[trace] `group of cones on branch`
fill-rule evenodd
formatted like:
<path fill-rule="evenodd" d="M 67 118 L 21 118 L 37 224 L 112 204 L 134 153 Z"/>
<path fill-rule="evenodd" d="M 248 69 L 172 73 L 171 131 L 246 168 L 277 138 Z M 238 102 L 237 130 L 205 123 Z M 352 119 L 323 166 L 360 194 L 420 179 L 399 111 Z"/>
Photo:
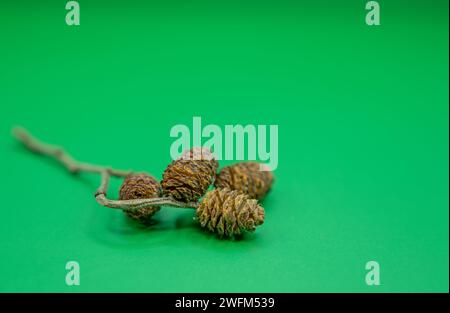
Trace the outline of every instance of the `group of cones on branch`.
<path fill-rule="evenodd" d="M 162 205 L 170 205 L 178 207 L 195 208 L 197 220 L 201 226 L 222 237 L 231 237 L 238 236 L 247 231 L 251 232 L 264 222 L 264 210 L 258 201 L 262 199 L 271 188 L 274 178 L 272 173 L 262 164 L 254 162 L 242 162 L 229 166 L 224 167 L 217 173 L 219 165 L 209 149 L 202 147 L 195 147 L 184 152 L 181 157 L 171 162 L 165 170 L 161 183 L 150 174 L 120 170 L 78 161 L 66 152 L 63 148 L 45 143 L 32 136 L 26 129 L 17 126 L 13 131 L 14 136 L 26 146 L 30 151 L 50 157 L 63 164 L 70 173 L 87 172 L 101 174 L 102 182 L 95 195 L 97 202 L 106 207 L 122 209 L 128 216 L 143 223 L 147 223 L 155 213 L 159 211 Z M 119 192 L 119 200 L 112 200 L 105 198 L 110 175 L 118 177 L 125 177 Z M 214 189 L 208 190 L 213 185 Z"/>
<path fill-rule="evenodd" d="M 169 197 L 181 202 L 198 203 L 196 210 L 196 217 L 201 227 L 205 228 L 221 237 L 232 237 L 241 235 L 245 231 L 251 232 L 264 222 L 264 208 L 257 202 L 265 196 L 270 189 L 274 180 L 273 175 L 270 171 L 261 171 L 261 164 L 254 162 L 242 162 L 229 166 L 224 167 L 217 173 L 219 165 L 213 155 L 207 148 L 196 147 L 183 153 L 181 157 L 169 164 L 164 172 L 161 183 L 152 176 L 145 173 L 132 173 L 125 178 L 120 188 L 119 195 L 119 200 L 146 199 L 158 198 L 162 196 Z M 128 216 L 146 224 L 156 212 L 160 210 L 160 206 L 153 205 L 135 210 L 123 210 Z M 207 191 L 212 184 L 214 189 Z"/>

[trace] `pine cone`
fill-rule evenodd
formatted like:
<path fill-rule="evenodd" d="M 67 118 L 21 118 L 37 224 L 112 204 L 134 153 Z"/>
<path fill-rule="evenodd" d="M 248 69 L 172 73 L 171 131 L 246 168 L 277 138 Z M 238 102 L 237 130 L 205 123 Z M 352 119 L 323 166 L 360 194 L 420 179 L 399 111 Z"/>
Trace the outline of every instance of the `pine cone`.
<path fill-rule="evenodd" d="M 214 158 L 211 152 L 205 148 L 197 147 L 183 153 L 181 157 L 170 164 L 164 172 L 163 179 L 161 183 L 164 195 L 170 196 L 179 201 L 186 202 L 195 202 L 204 195 L 208 188 L 214 181 L 218 163 Z"/>
<path fill-rule="evenodd" d="M 246 194 L 251 198 L 256 199 L 260 199 L 264 197 L 271 187 L 273 180 L 273 174 L 268 171 L 260 171 L 260 164 L 255 162 L 242 162 L 230 166 L 224 167 L 219 173 L 216 178 L 215 185 L 216 188 L 227 188 L 240 191 Z"/>
<path fill-rule="evenodd" d="M 196 214 L 201 226 L 221 236 L 231 237 L 242 234 L 243 231 L 254 231 L 258 225 L 263 224 L 264 218 L 264 209 L 258 205 L 257 200 L 251 199 L 246 195 L 241 192 L 225 188 L 223 189 L 215 189 L 208 192 L 202 200 L 197 209 Z"/>
<path fill-rule="evenodd" d="M 160 196 L 160 185 L 158 181 L 153 177 L 147 174 L 143 173 L 137 173 L 128 175 L 123 182 L 120 188 L 119 197 L 120 200 L 145 199 L 155 198 Z M 131 218 L 139 221 L 143 223 L 147 223 L 150 219 L 156 212 L 160 210 L 160 206 L 148 206 L 150 207 L 141 208 L 137 210 L 124 210 L 125 213 Z"/>

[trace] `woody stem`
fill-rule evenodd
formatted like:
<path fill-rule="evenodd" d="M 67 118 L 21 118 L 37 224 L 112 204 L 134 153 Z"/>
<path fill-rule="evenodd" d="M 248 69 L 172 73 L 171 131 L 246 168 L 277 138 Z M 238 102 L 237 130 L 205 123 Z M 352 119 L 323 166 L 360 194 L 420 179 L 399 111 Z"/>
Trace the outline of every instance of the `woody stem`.
<path fill-rule="evenodd" d="M 197 208 L 197 203 L 192 202 L 188 203 L 181 202 L 177 201 L 172 198 L 168 197 L 155 198 L 143 199 L 119 200 L 111 200 L 106 197 L 107 190 L 109 182 L 110 176 L 109 170 L 106 170 L 101 173 L 101 181 L 100 185 L 95 194 L 96 201 L 100 204 L 109 208 L 131 210 L 136 210 L 150 206 L 154 206 L 156 205 L 160 206 L 164 205 L 169 206 L 183 208 Z"/>
<path fill-rule="evenodd" d="M 108 169 L 111 175 L 119 177 L 124 177 L 131 173 L 131 170 L 124 170 L 114 169 L 104 166 L 95 165 L 87 163 L 83 163 L 76 160 L 61 147 L 45 143 L 40 141 L 29 133 L 26 129 L 19 127 L 13 128 L 13 135 L 20 141 L 30 150 L 36 153 L 48 156 L 56 160 L 63 165 L 64 165 L 67 170 L 72 173 L 84 172 L 101 173 Z"/>
<path fill-rule="evenodd" d="M 20 127 L 13 128 L 13 135 L 27 147 L 30 151 L 51 157 L 63 165 L 70 173 L 87 172 L 96 173 L 101 175 L 101 183 L 95 194 L 96 201 L 102 205 L 110 208 L 132 210 L 137 210 L 145 207 L 157 205 L 164 205 L 185 208 L 196 208 L 198 203 L 186 203 L 177 201 L 169 197 L 154 198 L 148 199 L 118 200 L 111 200 L 106 197 L 107 189 L 109 184 L 110 176 L 124 177 L 134 172 L 130 170 L 124 170 L 114 169 L 109 167 L 80 162 L 74 158 L 61 147 L 48 144 L 40 141 L 34 137 L 25 129 Z"/>

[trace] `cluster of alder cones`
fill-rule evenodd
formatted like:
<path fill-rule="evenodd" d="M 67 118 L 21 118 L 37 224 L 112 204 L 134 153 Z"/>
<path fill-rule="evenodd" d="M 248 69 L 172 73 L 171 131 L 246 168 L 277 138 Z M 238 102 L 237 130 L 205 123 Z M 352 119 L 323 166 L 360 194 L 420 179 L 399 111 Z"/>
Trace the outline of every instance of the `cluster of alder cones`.
<path fill-rule="evenodd" d="M 265 212 L 257 201 L 264 197 L 270 189 L 273 182 L 273 174 L 269 171 L 260 171 L 261 164 L 254 162 L 243 162 L 222 168 L 218 173 L 217 171 L 219 164 L 208 149 L 198 147 L 184 152 L 182 156 L 168 165 L 164 172 L 161 183 L 149 174 L 141 173 L 134 173 L 127 176 L 120 187 L 119 196 L 120 200 L 145 199 L 157 198 L 163 196 L 170 197 L 181 202 L 197 202 L 196 215 L 198 221 L 201 226 L 217 234 L 221 237 L 231 237 L 240 235 L 246 231 L 252 232 L 263 223 Z M 123 210 L 128 216 L 146 224 L 160 208 L 159 206 L 149 206 L 136 210 Z M 216 188 L 207 191 L 212 184 Z"/>

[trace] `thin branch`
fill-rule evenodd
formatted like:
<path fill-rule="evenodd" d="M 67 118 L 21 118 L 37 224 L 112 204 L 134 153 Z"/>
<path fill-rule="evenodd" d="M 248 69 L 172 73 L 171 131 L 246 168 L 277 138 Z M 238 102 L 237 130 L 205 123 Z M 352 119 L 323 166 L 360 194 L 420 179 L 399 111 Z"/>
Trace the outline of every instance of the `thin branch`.
<path fill-rule="evenodd" d="M 107 207 L 116 209 L 135 210 L 149 206 L 162 205 L 184 208 L 197 208 L 198 204 L 193 202 L 189 203 L 180 202 L 168 197 L 145 199 L 121 200 L 111 200 L 106 197 L 110 176 L 124 177 L 134 172 L 130 170 L 125 170 L 113 169 L 109 167 L 80 162 L 75 159 L 62 148 L 60 147 L 41 142 L 36 138 L 31 135 L 28 131 L 20 127 L 15 127 L 13 131 L 14 136 L 26 146 L 30 150 L 36 153 L 51 157 L 63 165 L 70 173 L 87 172 L 96 173 L 101 175 L 101 183 L 95 194 L 96 201 L 100 204 Z"/>
<path fill-rule="evenodd" d="M 177 201 L 172 198 L 167 197 L 144 199 L 120 200 L 111 200 L 106 197 L 110 176 L 109 170 L 106 170 L 101 173 L 101 182 L 95 194 L 96 201 L 100 204 L 109 208 L 131 210 L 136 210 L 150 206 L 154 206 L 156 205 L 160 206 L 164 205 L 169 206 L 183 208 L 197 208 L 197 203 L 192 202 L 190 203 L 186 203 Z"/>
<path fill-rule="evenodd" d="M 104 166 L 95 165 L 87 163 L 83 163 L 76 160 L 61 147 L 44 143 L 34 137 L 25 129 L 21 127 L 17 127 L 13 129 L 13 135 L 20 141 L 30 150 L 36 153 L 48 156 L 56 160 L 66 167 L 69 172 L 74 173 L 80 172 L 82 171 L 96 173 L 101 173 L 107 169 L 111 176 L 123 177 L 129 175 L 133 171 L 114 169 Z"/>

